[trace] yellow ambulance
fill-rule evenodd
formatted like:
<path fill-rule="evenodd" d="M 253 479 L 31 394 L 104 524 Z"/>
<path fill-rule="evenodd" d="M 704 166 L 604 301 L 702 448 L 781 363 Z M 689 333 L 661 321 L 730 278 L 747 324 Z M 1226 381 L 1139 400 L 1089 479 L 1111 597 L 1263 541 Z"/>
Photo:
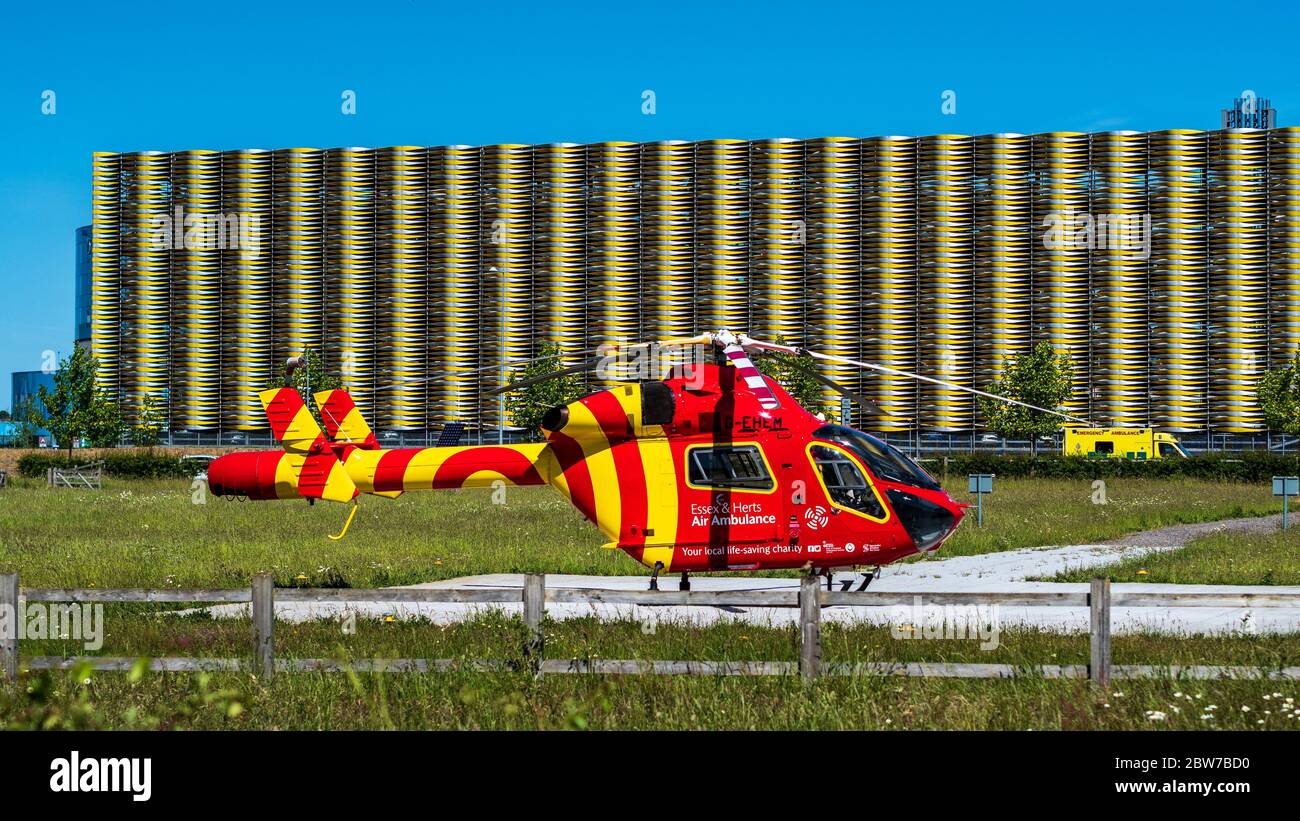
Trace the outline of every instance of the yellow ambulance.
<path fill-rule="evenodd" d="M 1093 458 L 1124 458 L 1140 460 L 1163 458 L 1189 458 L 1188 454 L 1173 435 L 1150 428 L 1092 428 L 1066 427 L 1064 431 L 1063 454 Z"/>

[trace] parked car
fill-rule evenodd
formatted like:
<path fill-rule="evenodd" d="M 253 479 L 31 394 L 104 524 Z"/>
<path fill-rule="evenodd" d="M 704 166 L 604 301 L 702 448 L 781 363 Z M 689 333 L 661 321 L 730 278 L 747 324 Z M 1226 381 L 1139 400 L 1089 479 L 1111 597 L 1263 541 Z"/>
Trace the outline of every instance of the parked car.
<path fill-rule="evenodd" d="M 200 481 L 207 482 L 207 470 L 210 463 L 218 457 L 216 455 L 204 454 L 188 454 L 181 457 L 182 462 L 193 465 L 199 471 L 194 474 L 193 478 Z"/>

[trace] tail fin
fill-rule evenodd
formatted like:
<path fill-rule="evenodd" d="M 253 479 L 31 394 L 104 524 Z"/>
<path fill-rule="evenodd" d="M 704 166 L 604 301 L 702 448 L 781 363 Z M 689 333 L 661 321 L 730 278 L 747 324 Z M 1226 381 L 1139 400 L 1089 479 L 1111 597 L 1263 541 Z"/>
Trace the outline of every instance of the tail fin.
<path fill-rule="evenodd" d="M 329 446 L 329 442 L 296 389 L 290 388 L 272 388 L 259 393 L 273 434 L 285 450 L 282 465 L 289 475 L 290 482 L 301 496 L 343 502 L 349 501 L 358 495 L 358 489 Z"/>
<path fill-rule="evenodd" d="M 333 443 L 351 445 L 364 450 L 375 450 L 380 449 L 377 439 L 350 395 L 346 390 L 331 390 L 314 393 L 314 398 L 320 411 L 327 435 Z"/>

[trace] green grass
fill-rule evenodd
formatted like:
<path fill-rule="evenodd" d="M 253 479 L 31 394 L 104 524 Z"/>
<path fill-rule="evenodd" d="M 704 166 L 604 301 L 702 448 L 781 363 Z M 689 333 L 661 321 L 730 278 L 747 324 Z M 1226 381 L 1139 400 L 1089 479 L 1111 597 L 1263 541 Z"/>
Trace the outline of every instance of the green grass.
<path fill-rule="evenodd" d="M 299 728 L 904 729 L 1276 728 L 1300 726 L 1273 693 L 1300 700 L 1293 682 L 1134 680 L 1097 694 L 1082 681 L 1047 681 L 1035 675 L 986 681 L 869 677 L 827 679 L 807 688 L 793 677 L 548 676 L 539 683 L 526 674 L 459 671 L 446 674 L 291 674 L 266 682 L 248 674 L 95 674 L 83 669 L 69 673 L 25 674 L 17 688 L 0 687 L 0 727 Z M 499 506 L 487 491 L 411 494 L 395 501 L 366 498 L 346 540 L 331 542 L 347 511 L 343 506 L 297 502 L 241 503 L 212 498 L 194 505 L 187 483 L 110 481 L 103 492 L 55 490 L 20 479 L 0 494 L 0 565 L 20 571 L 25 586 L 174 587 L 243 587 L 253 573 L 270 569 L 281 585 L 385 586 L 490 572 L 643 574 L 647 571 L 620 552 L 600 549 L 601 536 L 550 489 L 513 489 Z M 1049 544 L 1093 542 L 1160 525 L 1269 513 L 1278 509 L 1266 488 L 1189 480 L 1110 480 L 1107 505 L 1093 505 L 1091 483 L 1063 480 L 998 480 L 982 530 L 969 519 L 940 555 L 964 555 Z M 518 620 L 491 615 L 457 625 L 359 620 L 352 635 L 334 621 L 276 625 L 277 658 L 519 658 L 523 632 Z M 663 624 L 647 634 L 639 623 L 580 619 L 547 624 L 547 657 L 707 660 L 796 660 L 795 630 L 733 623 L 702 628 Z M 826 624 L 823 658 L 834 661 L 962 661 L 1034 665 L 1087 663 L 1087 637 L 1030 630 L 1003 632 L 998 649 L 984 653 L 974 641 L 898 641 L 885 628 Z M 109 605 L 104 655 L 245 657 L 251 649 L 249 621 L 177 615 L 164 605 Z M 1300 663 L 1300 647 L 1289 637 L 1173 637 L 1151 635 L 1114 638 L 1114 663 L 1237 664 L 1275 668 Z M 23 655 L 79 653 L 79 646 L 59 641 L 24 641 Z M 1148 709 L 1166 713 L 1163 722 L 1147 718 Z"/>
<path fill-rule="evenodd" d="M 1202 536 L 1195 539 L 1183 548 L 1129 559 L 1100 568 L 1064 571 L 1050 581 L 1086 581 L 1097 575 L 1107 575 L 1115 582 L 1130 582 L 1192 584 L 1280 585 L 1300 585 L 1300 535 L 1294 529 L 1284 532 Z"/>
<path fill-rule="evenodd" d="M 206 496 L 206 504 L 194 504 L 186 482 L 108 480 L 103 491 L 53 490 L 34 480 L 17 480 L 0 493 L 0 563 L 19 572 L 26 586 L 175 587 L 233 587 L 246 585 L 254 572 L 271 571 L 280 585 L 373 587 L 410 584 L 466 575 L 500 572 L 603 574 L 649 574 L 621 551 L 602 550 L 600 533 L 550 488 L 509 489 L 504 504 L 494 504 L 489 490 L 408 494 L 396 500 L 366 497 L 346 539 L 336 542 L 326 538 L 342 526 L 347 508 L 327 503 L 308 505 L 305 501 L 241 502 Z M 1184 479 L 1107 481 L 1108 504 L 1094 504 L 1091 483 L 1068 480 L 999 479 L 987 500 L 985 528 L 976 528 L 973 513 L 938 554 L 939 558 L 1044 545 L 1093 542 L 1160 525 L 1264 514 L 1280 509 L 1265 487 Z"/>
<path fill-rule="evenodd" d="M 1267 486 L 1179 478 L 1164 480 L 1136 479 L 1109 479 L 1105 481 L 1105 504 L 1095 504 L 1093 483 L 1073 480 L 1039 479 L 996 479 L 993 492 L 984 499 L 985 527 L 977 528 L 972 508 L 958 531 L 934 558 L 981 554 L 1035 546 L 1094 543 L 1157 527 L 1279 513 L 1281 504 L 1273 499 Z M 948 488 L 964 487 L 965 478 L 950 478 Z M 959 500 L 974 499 L 964 493 L 954 493 Z"/>
<path fill-rule="evenodd" d="M 25 675 L 18 688 L 0 688 L 0 726 L 25 727 L 311 729 L 547 729 L 1100 729 L 1191 728 L 1260 729 L 1300 728 L 1293 712 L 1300 695 L 1296 682 L 1156 680 L 1116 682 L 1107 692 L 1096 692 L 1080 681 L 1044 680 L 1028 670 L 1038 664 L 1086 664 L 1088 638 L 1033 630 L 1003 632 L 998 649 L 983 652 L 976 641 L 899 641 L 885 627 L 824 625 L 825 661 L 966 661 L 1013 664 L 1027 669 L 1015 679 L 978 681 L 881 677 L 827 678 L 807 688 L 794 676 L 766 678 L 550 675 L 538 683 L 525 673 L 360 674 L 334 673 L 279 675 L 269 684 L 247 674 L 58 673 Z M 635 622 L 582 619 L 546 624 L 548 658 L 795 660 L 797 637 L 794 630 L 733 623 L 701 628 L 662 624 L 649 635 Z M 349 636 L 333 621 L 277 626 L 277 656 L 352 659 L 378 657 L 519 658 L 524 627 L 517 620 L 491 614 L 475 621 L 442 627 L 421 622 L 359 621 Z M 1179 637 L 1149 635 L 1114 637 L 1114 663 L 1248 664 L 1272 669 L 1300 663 L 1300 646 L 1285 637 Z M 249 622 L 170 616 L 147 622 L 113 615 L 102 654 L 120 654 L 127 645 L 138 652 L 239 657 L 249 652 Z M 24 652 L 66 652 L 66 643 L 31 642 Z M 1164 712 L 1164 720 L 1151 720 L 1148 710 Z"/>

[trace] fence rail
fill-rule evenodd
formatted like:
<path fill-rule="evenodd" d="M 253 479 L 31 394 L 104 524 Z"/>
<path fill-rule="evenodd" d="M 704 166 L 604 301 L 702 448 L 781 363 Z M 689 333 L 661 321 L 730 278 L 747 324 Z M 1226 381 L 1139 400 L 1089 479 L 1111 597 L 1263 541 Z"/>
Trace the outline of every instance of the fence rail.
<path fill-rule="evenodd" d="M 102 489 L 102 480 L 105 462 L 99 461 L 67 468 L 52 467 L 48 469 L 47 478 L 48 484 L 54 487 L 83 488 L 95 490 Z"/>
<path fill-rule="evenodd" d="M 249 659 L 172 657 L 147 659 L 150 669 L 163 672 L 248 671 L 269 679 L 278 672 L 342 671 L 375 672 L 435 672 L 462 669 L 504 671 L 521 669 L 519 662 L 494 659 L 376 659 L 342 662 L 331 659 L 276 659 L 274 651 L 274 612 L 276 603 L 397 603 L 522 604 L 527 633 L 523 648 L 524 664 L 535 674 L 634 674 L 758 676 L 799 674 L 806 681 L 822 676 L 885 675 L 970 678 L 1005 678 L 1028 675 L 1050 678 L 1086 678 L 1104 688 L 1114 678 L 1184 677 L 1193 678 L 1274 678 L 1300 680 L 1300 666 L 1275 669 L 1211 665 L 1112 665 L 1110 643 L 1112 607 L 1300 607 L 1300 592 L 1220 593 L 1210 591 L 1113 593 L 1108 579 L 1094 578 L 1087 592 L 855 592 L 823 590 L 815 577 L 803 577 L 799 589 L 731 591 L 641 591 L 546 587 L 544 574 L 526 574 L 523 588 L 274 589 L 271 574 L 257 574 L 248 589 L 21 589 L 17 573 L 0 574 L 0 607 L 15 613 L 22 602 L 105 603 L 250 603 L 255 638 Z M 930 605 L 985 605 L 1088 608 L 1090 612 L 1090 652 L 1088 665 L 1018 665 L 984 663 L 888 662 L 822 663 L 820 629 L 822 608 L 830 606 L 878 607 L 912 605 L 918 596 Z M 774 661 L 578 660 L 546 659 L 542 623 L 547 603 L 666 605 L 710 607 L 799 607 L 800 652 L 798 662 Z M 34 656 L 21 665 L 30 670 L 61 670 L 86 662 L 97 671 L 130 671 L 138 658 L 99 656 L 76 657 Z M 0 666 L 6 679 L 16 679 L 20 667 L 19 640 L 14 636 L 0 636 Z"/>

